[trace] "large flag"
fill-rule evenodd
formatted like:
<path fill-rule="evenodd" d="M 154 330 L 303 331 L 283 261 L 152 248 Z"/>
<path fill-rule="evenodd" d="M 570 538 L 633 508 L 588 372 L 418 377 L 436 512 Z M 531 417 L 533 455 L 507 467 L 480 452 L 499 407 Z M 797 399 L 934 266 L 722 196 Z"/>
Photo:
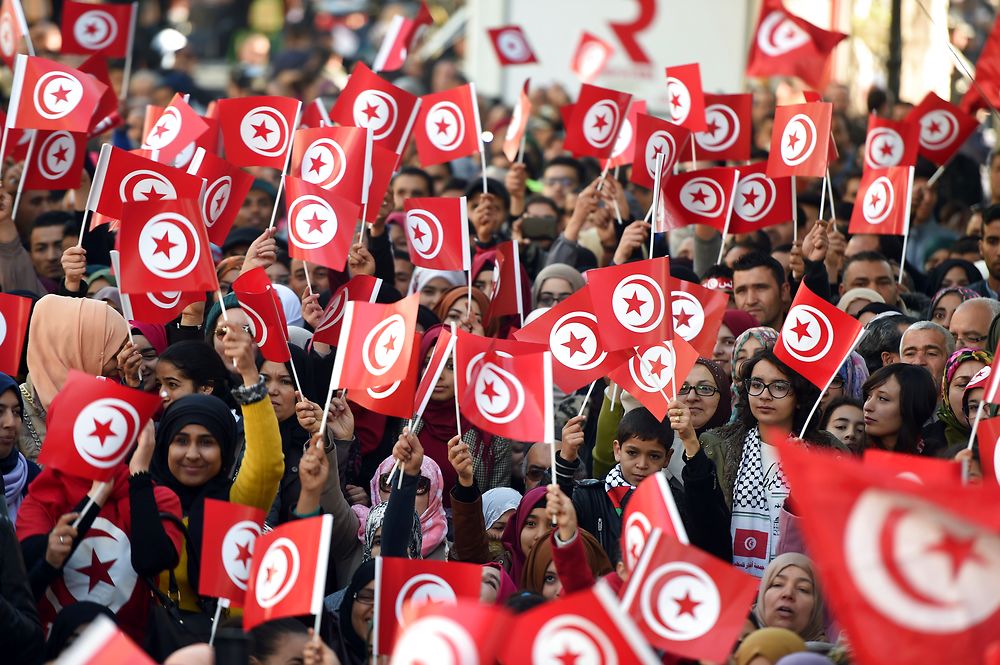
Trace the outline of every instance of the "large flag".
<path fill-rule="evenodd" d="M 137 295 L 149 292 L 204 292 L 218 290 L 218 280 L 198 202 L 190 199 L 174 201 L 150 201 L 125 204 L 122 218 L 128 222 L 122 224 L 119 236 L 121 256 L 122 281 L 119 287 L 122 292 Z"/>
<path fill-rule="evenodd" d="M 393 17 L 392 21 L 373 62 L 373 70 L 389 72 L 399 70 L 404 64 L 408 55 L 427 27 L 433 24 L 433 20 L 425 2 L 421 1 L 419 9 L 414 19 L 407 18 L 400 14 Z"/>
<path fill-rule="evenodd" d="M 638 345 L 659 343 L 672 337 L 672 322 L 669 292 L 665 287 L 669 282 L 669 256 L 588 271 L 587 275 L 593 311 L 601 325 L 599 333 L 603 348 L 611 350 L 630 349 Z"/>
<path fill-rule="evenodd" d="M 622 124 L 611 154 L 610 167 L 617 167 L 632 164 L 635 154 L 637 121 L 640 114 L 646 114 L 647 110 L 646 100 L 633 99 L 629 107 L 628 113 Z"/>
<path fill-rule="evenodd" d="M 746 75 L 750 77 L 797 76 L 813 88 L 822 88 L 827 76 L 827 65 L 831 52 L 848 35 L 822 29 L 787 11 L 780 0 L 765 0 L 762 4 L 747 63 Z"/>
<path fill-rule="evenodd" d="M 506 131 L 502 147 L 503 152 L 510 162 L 515 162 L 520 152 L 520 147 L 524 138 L 532 111 L 532 106 L 529 94 L 530 79 L 526 78 L 518 99 L 514 106 L 509 124 Z"/>
<path fill-rule="evenodd" d="M 496 662 L 496 658 L 509 636 L 509 627 L 512 617 L 506 609 L 500 606 L 484 604 L 475 600 L 463 598 L 452 603 L 431 603 L 402 608 L 407 626 L 398 632 L 389 665 L 425 665 L 429 663 L 453 663 L 457 665 L 469 665 L 474 664 L 489 665 Z"/>
<path fill-rule="evenodd" d="M 248 318 L 254 339 L 264 359 L 272 362 L 283 363 L 291 360 L 287 339 L 287 322 L 282 304 L 264 268 L 258 267 L 240 275 L 232 284 L 232 289 L 236 296 L 241 308 Z"/>
<path fill-rule="evenodd" d="M 245 630 L 250 630 L 261 623 L 275 619 L 309 614 L 316 615 L 322 611 L 333 519 L 332 514 L 296 520 L 279 526 L 256 539 L 244 605 L 243 625 Z"/>
<path fill-rule="evenodd" d="M 117 281 L 122 304 L 122 313 L 127 321 L 137 321 L 156 324 L 166 324 L 179 317 L 187 306 L 197 302 L 202 302 L 205 298 L 205 292 L 149 292 L 130 294 L 122 291 L 122 276 L 120 258 L 120 251 L 111 249 L 110 254 L 112 269 Z"/>
<path fill-rule="evenodd" d="M 415 141 L 420 163 L 425 167 L 453 160 L 482 151 L 481 128 L 478 103 L 474 84 L 470 83 L 452 89 L 422 96 L 416 122 Z"/>
<path fill-rule="evenodd" d="M 614 47 L 608 42 L 588 32 L 584 31 L 581 36 L 571 61 L 570 68 L 584 84 L 592 82 L 602 73 L 614 51 Z"/>
<path fill-rule="evenodd" d="M 898 121 L 882 118 L 872 113 L 869 118 L 865 144 L 865 169 L 880 169 L 895 166 L 912 166 L 916 164 L 920 141 L 920 129 L 918 124 L 905 121 Z"/>
<path fill-rule="evenodd" d="M 278 96 L 263 96 L 259 97 L 227 98 L 219 100 L 217 106 L 217 116 L 219 120 L 226 160 L 237 166 L 243 167 L 258 166 L 273 168 L 284 172 L 301 105 L 300 100 Z"/>
<path fill-rule="evenodd" d="M 314 332 L 313 341 L 334 345 L 338 343 L 343 315 L 348 301 L 357 300 L 372 303 L 376 302 L 382 283 L 381 279 L 366 275 L 356 275 L 334 293 L 324 311 L 323 317 Z"/>
<path fill-rule="evenodd" d="M 247 195 L 252 187 L 254 179 L 252 175 L 220 158 L 204 148 L 199 146 L 187 167 L 186 172 L 206 182 L 205 196 L 202 205 L 202 213 L 210 241 L 219 246 L 223 244 Z"/>
<path fill-rule="evenodd" d="M 161 113 L 144 138 L 141 148 L 153 151 L 156 161 L 163 163 L 171 163 L 184 150 L 209 130 L 209 124 L 193 110 L 180 93 L 175 93 L 170 103 Z"/>
<path fill-rule="evenodd" d="M 48 425 L 38 462 L 77 477 L 103 481 L 114 475 L 116 467 L 124 460 L 146 424 L 162 404 L 158 395 L 137 390 L 71 369 L 66 380 L 49 407 Z"/>
<path fill-rule="evenodd" d="M 353 238 L 357 221 L 360 217 L 361 211 L 358 205 L 331 192 L 291 176 L 285 176 L 288 238 L 288 250 L 291 257 L 323 265 L 331 269 L 339 271 L 344 269 Z"/>
<path fill-rule="evenodd" d="M 858 188 L 858 198 L 854 206 L 848 231 L 851 234 L 904 235 L 908 233 L 911 208 L 911 195 L 914 172 L 914 166 L 895 166 L 883 169 L 866 169 Z"/>
<path fill-rule="evenodd" d="M 368 303 L 356 300 L 348 301 L 344 312 L 331 379 L 332 385 L 337 388 L 361 389 L 382 386 L 405 377 L 409 370 L 419 303 L 419 293 L 390 304 Z"/>
<path fill-rule="evenodd" d="M 636 121 L 633 161 L 633 166 L 630 172 L 630 181 L 651 190 L 654 186 L 657 158 L 663 156 L 661 175 L 663 183 L 673 172 L 674 166 L 685 152 L 692 135 L 690 131 L 683 127 L 650 115 L 638 114 Z"/>
<path fill-rule="evenodd" d="M 686 128 L 693 132 L 701 132 L 707 129 L 705 114 L 705 101 L 701 82 L 700 67 L 697 62 L 683 65 L 667 67 L 665 71 L 670 121 Z"/>
<path fill-rule="evenodd" d="M 500 64 L 504 66 L 528 64 L 537 62 L 537 58 L 528 42 L 522 27 L 517 25 L 509 25 L 486 30 L 487 31 Z"/>
<path fill-rule="evenodd" d="M 521 354 L 510 357 L 494 352 L 487 353 L 473 371 L 471 380 L 460 399 L 465 417 L 480 429 L 508 439 L 520 441 L 554 442 L 553 419 L 551 353 L 546 352 Z M 461 372 L 467 369 L 460 366 L 455 369 Z"/>
<path fill-rule="evenodd" d="M 670 282 L 674 334 L 688 342 L 703 357 L 710 358 L 715 347 L 723 316 L 728 304 L 728 297 L 726 293 L 705 288 L 698 284 L 671 277 Z"/>
<path fill-rule="evenodd" d="M 404 203 L 405 218 L 404 225 L 411 261 L 414 265 L 435 270 L 471 270 L 470 236 L 467 212 L 466 197 L 439 197 L 407 198 Z"/>
<path fill-rule="evenodd" d="M 92 117 L 106 89 L 105 85 L 94 78 L 77 70 L 43 58 L 17 54 L 9 104 L 7 110 L 6 126 L 10 128 L 56 130 L 84 133 L 88 131 Z"/>
<path fill-rule="evenodd" d="M 995 485 L 1000 485 L 1000 416 L 981 420 L 977 430 L 977 439 L 979 447 L 979 456 L 985 483 Z"/>
<path fill-rule="evenodd" d="M 261 535 L 265 517 L 265 512 L 255 507 L 207 498 L 204 502 L 203 528 L 198 591 L 200 595 L 226 599 L 237 605 L 242 605 L 249 581 L 251 565 L 256 540 Z"/>
<path fill-rule="evenodd" d="M 28 55 L 34 55 L 33 49 L 27 24 L 20 0 L 3 0 L 0 10 L 0 58 L 10 69 L 14 68 L 16 55 L 21 52 L 22 46 L 26 46 Z"/>
<path fill-rule="evenodd" d="M 661 661 L 652 650 L 629 616 L 620 607 L 618 599 L 604 581 L 600 581 L 590 589 L 570 594 L 543 604 L 516 617 L 510 635 L 517 637 L 508 640 L 501 660 L 505 663 L 585 663 L 599 665 L 613 665 L 617 663 L 636 665 L 658 665 Z"/>
<path fill-rule="evenodd" d="M 767 176 L 772 177 L 795 176 L 824 177 L 829 159 L 833 156 L 829 154 L 832 114 L 832 104 L 824 102 L 809 103 L 781 106 L 777 107 L 773 125 L 771 145 L 767 166 Z"/>
<path fill-rule="evenodd" d="M 398 154 L 402 154 L 410 135 L 421 102 L 420 98 L 390 83 L 376 74 L 363 63 L 359 61 L 355 66 L 349 79 L 330 112 L 331 120 L 343 126 L 355 126 L 371 130 L 374 141 Z"/>
<path fill-rule="evenodd" d="M 851 647 L 858 665 L 929 662 L 929 654 L 945 654 L 952 663 L 982 663 L 985 650 L 1000 634 L 1000 519 L 995 486 L 927 485 L 901 479 L 857 461 L 788 444 L 781 448 L 781 466 L 790 484 L 810 555 L 815 559 L 831 608 L 851 638 Z"/>
<path fill-rule="evenodd" d="M 646 478 L 633 490 L 623 514 L 620 544 L 622 559 L 628 571 L 633 571 L 654 529 L 665 533 L 666 537 L 684 544 L 689 543 L 688 536 L 666 476 L 663 472 L 657 472 Z M 626 488 L 613 488 L 612 492 L 625 489 L 617 499 L 619 504 L 630 489 Z"/>
<path fill-rule="evenodd" d="M 835 375 L 863 333 L 863 327 L 857 320 L 814 294 L 805 284 L 801 284 L 785 319 L 774 348 L 776 357 L 822 390 Z"/>
<path fill-rule="evenodd" d="M 729 230 L 729 234 L 752 233 L 762 228 L 793 221 L 795 213 L 791 177 L 769 177 L 766 172 L 766 161 L 739 167 L 740 179 L 737 185 L 733 210 Z"/>
<path fill-rule="evenodd" d="M 629 350 L 608 351 L 601 345 L 598 320 L 592 309 L 589 287 L 584 287 L 514 333 L 514 337 L 519 341 L 546 344 L 552 356 L 553 380 L 565 393 L 569 394 L 603 376 L 630 358 Z"/>
<path fill-rule="evenodd" d="M 905 121 L 919 126 L 919 154 L 940 166 L 945 164 L 960 148 L 977 127 L 978 123 L 974 117 L 964 112 L 956 106 L 929 92 L 920 103 L 907 114 Z"/>
<path fill-rule="evenodd" d="M 659 420 L 663 419 L 667 412 L 668 399 L 673 397 L 697 361 L 698 353 L 692 346 L 679 337 L 661 342 L 653 345 L 636 347 L 628 361 L 611 372 L 609 376 L 613 381 L 635 398 Z"/>
<path fill-rule="evenodd" d="M 376 574 L 375 578 L 376 594 L 374 610 L 373 650 L 376 655 L 391 654 L 399 635 L 408 627 L 407 612 L 429 604 L 455 605 L 459 600 L 478 601 L 481 587 L 481 566 L 473 564 L 450 561 L 416 560 L 394 557 L 377 557 L 375 566 Z"/>
<path fill-rule="evenodd" d="M 61 130 L 56 131 L 30 130 L 36 132 L 34 150 L 30 164 L 23 172 L 24 189 L 35 190 L 67 190 L 79 187 L 82 177 L 83 165 L 86 149 L 87 134 L 81 133 L 73 133 Z"/>
<path fill-rule="evenodd" d="M 611 156 L 621 126 L 626 116 L 631 99 L 630 94 L 586 84 L 584 84 L 573 107 L 569 122 L 566 128 L 565 148 L 578 156 L 588 156 L 606 160 Z"/>
<path fill-rule="evenodd" d="M 706 129 L 694 135 L 699 159 L 745 161 L 750 159 L 751 149 L 752 117 L 751 119 L 752 95 L 748 93 L 723 95 L 715 94 L 704 94 L 706 123 Z"/>
<path fill-rule="evenodd" d="M 882 470 L 888 475 L 926 485 L 937 485 L 956 486 L 961 483 L 961 464 L 949 459 L 936 458 L 920 455 L 903 454 L 875 448 L 867 448 L 863 454 L 863 460 L 866 466 Z M 981 421 L 980 430 L 986 421 Z"/>
<path fill-rule="evenodd" d="M 0 371 L 13 377 L 18 376 L 27 327 L 31 315 L 32 301 L 28 298 L 10 294 L 0 293 Z"/>
<path fill-rule="evenodd" d="M 995 22 L 976 61 L 974 70 L 975 84 L 970 86 L 960 102 L 961 109 L 967 113 L 972 114 L 979 109 L 991 106 L 996 107 L 1000 106 L 1000 30 Z"/>
<path fill-rule="evenodd" d="M 133 32 L 138 2 L 127 4 L 89 3 L 66 0 L 63 4 L 61 26 L 62 38 L 61 53 L 90 55 L 97 54 L 110 58 L 124 58 L 128 56 L 133 44 Z"/>
<path fill-rule="evenodd" d="M 722 662 L 727 659 L 745 623 L 759 580 L 733 567 L 728 563 L 656 529 L 652 533 L 624 591 L 622 606 L 653 646 L 685 658 Z"/>
<path fill-rule="evenodd" d="M 410 367 L 403 379 L 397 380 L 382 386 L 369 387 L 362 390 L 352 390 L 347 392 L 347 399 L 373 412 L 392 417 L 409 419 L 414 415 L 413 406 L 414 398 L 417 387 L 422 359 L 418 352 L 411 352 Z M 418 332 L 414 337 L 413 348 L 419 350 L 423 334 Z"/>
<path fill-rule="evenodd" d="M 735 195 L 741 171 L 734 167 L 711 167 L 678 174 L 670 177 L 662 185 L 667 227 L 672 229 L 694 224 L 702 224 L 713 227 L 724 234 L 728 234 L 728 227 L 735 202 Z"/>

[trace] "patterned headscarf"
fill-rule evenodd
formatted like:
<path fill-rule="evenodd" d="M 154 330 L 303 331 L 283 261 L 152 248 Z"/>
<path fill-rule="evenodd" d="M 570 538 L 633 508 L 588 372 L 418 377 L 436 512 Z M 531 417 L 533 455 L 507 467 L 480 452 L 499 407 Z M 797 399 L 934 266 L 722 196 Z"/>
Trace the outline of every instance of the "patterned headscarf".
<path fill-rule="evenodd" d="M 368 514 L 365 526 L 365 534 L 363 550 L 363 561 L 367 561 L 373 558 L 372 553 L 376 532 L 383 524 L 388 502 L 375 505 Z M 407 554 L 410 559 L 421 559 L 422 535 L 419 518 L 415 511 L 411 529 L 407 547 Z"/>
<path fill-rule="evenodd" d="M 736 388 L 736 382 L 737 358 L 739 353 L 751 338 L 757 340 L 764 348 L 772 349 L 778 336 L 778 332 L 772 328 L 764 326 L 748 328 L 736 338 L 733 350 L 731 369 L 733 373 L 733 382 L 731 386 L 731 394 L 732 410 L 730 422 L 736 421 L 743 406 L 739 399 L 739 394 Z"/>
<path fill-rule="evenodd" d="M 964 286 L 954 286 L 941 289 L 933 296 L 927 309 L 925 319 L 933 321 L 933 312 L 942 298 L 950 294 L 957 294 L 960 298 L 960 303 L 972 299 L 982 297 L 982 295 L 968 287 Z"/>
<path fill-rule="evenodd" d="M 863 399 L 863 392 L 862 388 L 864 383 L 869 377 L 869 373 L 867 365 L 862 356 L 856 352 L 852 351 L 848 357 L 838 370 L 837 375 L 844 383 L 843 388 L 843 392 L 844 396 L 859 401 Z"/>
<path fill-rule="evenodd" d="M 992 364 L 993 356 L 987 351 L 964 348 L 955 351 L 948 359 L 946 363 L 942 385 L 941 404 L 938 408 L 937 417 L 944 424 L 946 441 L 951 445 L 966 442 L 971 432 L 971 426 L 963 422 L 950 403 L 949 390 L 951 383 L 958 368 L 962 363 L 972 360 L 981 362 L 988 366 Z M 961 404 L 955 405 L 961 410 Z"/>

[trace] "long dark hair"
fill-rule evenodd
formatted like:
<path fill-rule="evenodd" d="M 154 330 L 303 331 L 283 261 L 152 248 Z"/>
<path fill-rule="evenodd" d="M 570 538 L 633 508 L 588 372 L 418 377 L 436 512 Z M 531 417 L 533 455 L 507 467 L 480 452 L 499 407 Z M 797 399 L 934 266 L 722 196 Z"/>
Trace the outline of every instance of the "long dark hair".
<path fill-rule="evenodd" d="M 233 406 L 230 391 L 232 378 L 228 369 L 213 348 L 204 342 L 195 340 L 187 340 L 172 344 L 160 355 L 159 360 L 171 363 L 195 384 L 196 389 L 211 386 L 213 395 Z"/>
<path fill-rule="evenodd" d="M 918 454 L 921 448 L 923 427 L 934 412 L 937 402 L 937 394 L 934 387 L 934 382 L 928 370 L 921 366 L 896 363 L 881 368 L 874 372 L 863 385 L 863 395 L 866 402 L 871 392 L 885 384 L 889 379 L 895 377 L 900 387 L 899 408 L 901 419 L 901 426 L 896 438 L 895 452 Z M 884 447 L 879 437 L 869 436 L 866 431 L 862 448 L 874 447 L 879 448 Z"/>

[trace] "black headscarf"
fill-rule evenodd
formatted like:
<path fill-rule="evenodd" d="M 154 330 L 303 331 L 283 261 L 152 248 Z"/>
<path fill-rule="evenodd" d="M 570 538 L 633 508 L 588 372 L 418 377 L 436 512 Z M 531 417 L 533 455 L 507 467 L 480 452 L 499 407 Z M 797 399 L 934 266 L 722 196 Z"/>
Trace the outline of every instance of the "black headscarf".
<path fill-rule="evenodd" d="M 372 559 L 361 564 L 356 570 L 337 610 L 340 629 L 346 648 L 350 650 L 349 656 L 353 659 L 359 658 L 364 661 L 367 655 L 367 636 L 359 636 L 354 629 L 352 621 L 352 614 L 355 594 L 375 579 L 375 565 L 376 561 Z"/>
<path fill-rule="evenodd" d="M 970 285 L 983 279 L 982 274 L 974 265 L 968 261 L 961 259 L 947 259 L 938 264 L 928 275 L 924 291 L 928 295 L 932 297 L 942 288 L 942 284 L 945 276 L 952 268 L 959 267 L 966 273 L 966 277 Z"/>
<path fill-rule="evenodd" d="M 188 519 L 188 532 L 190 543 L 188 563 L 188 578 L 193 589 L 197 589 L 203 522 L 204 498 L 210 498 L 228 501 L 232 482 L 227 473 L 234 465 L 237 443 L 237 431 L 235 419 L 226 404 L 220 399 L 211 395 L 193 394 L 184 397 L 170 404 L 160 421 L 156 436 L 156 442 L 150 473 L 158 483 L 171 489 L 179 497 L 183 513 Z M 183 484 L 173 476 L 168 467 L 168 450 L 172 440 L 184 427 L 191 424 L 204 426 L 221 446 L 221 465 L 217 475 L 200 487 L 190 487 Z"/>
<path fill-rule="evenodd" d="M 0 396 L 11 390 L 16 396 L 20 407 L 23 413 L 23 398 L 17 382 L 7 374 L 0 372 Z M 19 451 L 16 442 L 7 458 L 0 459 L 0 472 L 7 474 L 13 471 L 18 462 L 18 457 Z M 4 485 L 0 480 L 0 490 Z"/>
<path fill-rule="evenodd" d="M 97 603 L 89 601 L 80 601 L 66 606 L 58 612 L 53 622 L 50 634 L 46 643 L 43 661 L 47 662 L 55 660 L 66 649 L 72 635 L 79 627 L 92 622 L 99 616 L 104 616 L 117 623 L 116 615 L 108 608 Z"/>

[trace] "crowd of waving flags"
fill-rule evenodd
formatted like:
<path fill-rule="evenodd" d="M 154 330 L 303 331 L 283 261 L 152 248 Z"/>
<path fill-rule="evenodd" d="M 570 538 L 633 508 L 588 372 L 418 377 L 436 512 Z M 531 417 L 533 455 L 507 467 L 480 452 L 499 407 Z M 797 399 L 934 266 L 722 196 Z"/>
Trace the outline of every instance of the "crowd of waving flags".
<path fill-rule="evenodd" d="M 149 107 L 139 150 L 102 146 L 86 208 L 91 227 L 109 223 L 119 230 L 114 269 L 130 318 L 162 324 L 218 286 L 210 245 L 224 240 L 252 180 L 244 166 L 280 170 L 291 256 L 342 271 L 359 224 L 373 221 L 405 148 L 412 139 L 424 167 L 484 152 L 475 85 L 415 97 L 377 74 L 398 69 L 431 19 L 423 3 L 416 19 L 396 18 L 372 68 L 358 62 L 333 108 L 274 95 L 219 100 L 202 117 L 178 94 L 165 108 Z M 349 398 L 378 413 L 418 420 L 446 363 L 454 362 L 457 407 L 482 431 L 516 440 L 553 442 L 552 386 L 572 393 L 608 375 L 660 419 L 699 355 L 711 354 L 726 305 L 725 294 L 671 278 L 668 256 L 588 271 L 586 286 L 524 326 L 519 255 L 513 241 L 498 247 L 495 294 L 486 318 L 521 317 L 512 339 L 490 339 L 453 328 L 440 336 L 423 371 L 416 328 L 417 295 L 389 304 L 376 303 L 381 280 L 357 275 L 332 296 L 314 338 L 338 347 L 330 390 L 345 389 Z M 660 662 L 653 648 L 686 658 L 724 661 L 742 626 L 757 581 L 690 545 L 664 478 L 657 473 L 639 486 L 625 514 L 621 548 L 631 577 L 620 598 L 604 583 L 517 616 L 479 604 L 480 570 L 470 564 L 378 559 L 374 653 L 405 663 L 457 654 L 457 662 Z M 767 432 L 767 439 L 778 443 L 811 551 L 825 577 L 832 604 L 861 663 L 918 662 L 920 653 L 949 653 L 953 662 L 978 662 L 983 646 L 1000 634 L 1000 593 L 977 582 L 977 567 L 1000 568 L 1000 520 L 986 488 L 961 487 L 961 479 L 935 465 L 907 468 L 882 454 L 852 462 L 801 449 L 784 432 Z M 750 161 L 750 95 L 705 93 L 697 62 L 666 67 L 667 118 L 649 114 L 644 99 L 593 85 L 614 47 L 585 32 L 569 66 L 584 82 L 574 103 L 563 109 L 567 150 L 615 166 L 630 164 L 632 182 L 661 190 L 651 219 L 657 231 L 704 223 L 727 235 L 795 221 L 795 178 L 829 178 L 832 106 L 814 97 L 778 109 L 767 163 L 677 171 L 676 164 L 700 160 Z M 64 2 L 63 51 L 89 57 L 78 69 L 34 55 L 19 2 L 4 0 L 1 10 L 0 56 L 14 73 L 10 104 L 3 121 L 3 154 L 26 160 L 22 186 L 43 190 L 77 187 L 86 140 L 122 123 L 104 59 L 129 55 L 137 6 Z M 226 502 L 207 501 L 199 593 L 243 607 L 246 629 L 273 618 L 321 613 L 331 517 L 300 519 L 263 534 L 262 512 Z M 914 165 L 919 154 L 943 168 L 976 126 L 973 98 L 961 109 L 930 93 L 900 122 L 871 118 L 865 148 L 865 169 L 850 232 L 907 236 Z M 40 462 L 85 478 L 104 481 L 127 454 L 160 404 L 155 396 L 73 371 L 50 408 L 48 433 Z M 778 337 L 775 354 L 823 391 L 861 338 L 860 324 L 801 285 Z M 820 29 L 767 0 L 761 9 L 746 72 L 751 76 L 796 75 L 815 88 L 823 81 L 830 52 L 846 35 Z M 469 225 L 464 197 L 408 199 L 404 227 L 413 265 L 438 270 L 471 271 Z M 278 362 L 289 360 L 283 310 L 263 268 L 244 273 L 233 285 L 264 358 Z M 0 293 L 0 371 L 16 374 L 28 319 L 28 299 Z M 501 26 L 488 31 L 501 66 L 538 62 L 520 26 Z M 133 649 L 111 625 L 100 621 L 75 648 L 80 663 Z M 521 158 L 530 106 L 527 80 L 502 148 L 512 160 Z M 1000 418 L 978 419 L 986 474 L 996 482 L 1000 460 Z M 913 556 L 915 546 L 943 553 L 944 557 Z M 996 102 L 996 86 L 985 86 L 986 100 Z M 984 55 L 999 49 L 992 35 Z"/>

